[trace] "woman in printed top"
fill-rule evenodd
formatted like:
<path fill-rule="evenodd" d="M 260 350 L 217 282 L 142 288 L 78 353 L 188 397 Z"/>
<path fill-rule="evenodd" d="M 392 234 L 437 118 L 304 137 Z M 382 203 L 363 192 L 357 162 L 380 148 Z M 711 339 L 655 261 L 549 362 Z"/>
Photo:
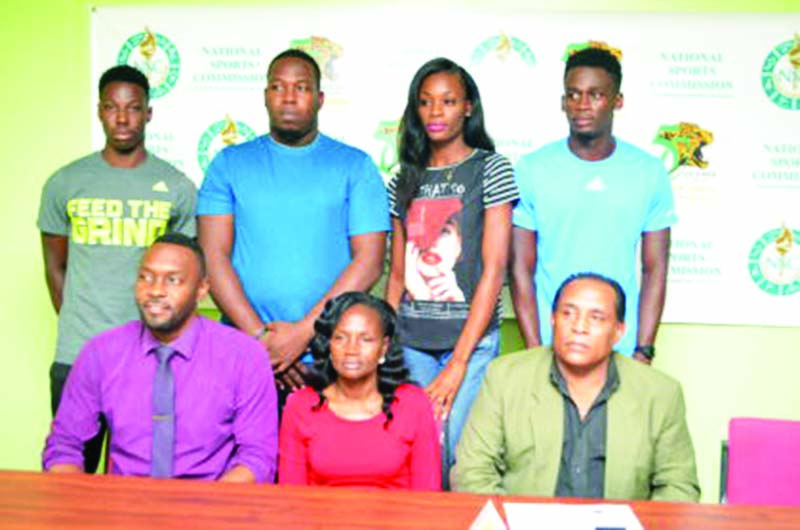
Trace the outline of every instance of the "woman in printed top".
<path fill-rule="evenodd" d="M 447 468 L 453 464 L 454 449 L 488 363 L 499 352 L 499 295 L 504 276 L 510 243 L 512 206 L 518 195 L 510 162 L 495 151 L 493 142 L 485 130 L 483 111 L 477 85 L 464 69 L 448 59 L 436 58 L 423 65 L 412 79 L 400 130 L 400 172 L 388 185 L 392 218 L 391 268 L 385 298 L 398 312 L 399 338 L 412 379 L 422 385 L 434 404 L 437 419 L 444 420 L 444 457 Z"/>
<path fill-rule="evenodd" d="M 280 433 L 279 456 L 279 483 L 337 486 L 361 486 L 392 489 L 439 490 L 441 486 L 441 463 L 437 432 L 430 401 L 422 389 L 409 383 L 408 371 L 404 364 L 402 349 L 395 343 L 396 313 L 385 301 L 360 292 L 347 292 L 330 300 L 315 324 L 316 334 L 311 344 L 314 360 L 310 385 L 291 394 L 284 409 Z"/>

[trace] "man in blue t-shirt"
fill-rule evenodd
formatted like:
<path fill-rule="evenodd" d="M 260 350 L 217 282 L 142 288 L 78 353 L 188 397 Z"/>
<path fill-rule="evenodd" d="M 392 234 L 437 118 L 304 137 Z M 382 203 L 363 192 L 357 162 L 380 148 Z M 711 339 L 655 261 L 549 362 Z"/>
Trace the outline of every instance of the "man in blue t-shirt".
<path fill-rule="evenodd" d="M 389 229 L 388 201 L 384 184 L 373 162 L 365 153 L 319 133 L 317 116 L 325 98 L 320 88 L 320 70 L 312 56 L 294 48 L 278 54 L 268 66 L 265 102 L 269 117 L 270 134 L 224 150 L 215 157 L 206 174 L 198 199 L 198 229 L 200 241 L 207 255 L 212 296 L 228 321 L 261 341 L 270 354 L 279 386 L 290 388 L 303 384 L 304 365 L 298 361 L 314 335 L 313 324 L 328 298 L 345 291 L 370 289 L 382 272 L 386 233 Z"/>
<path fill-rule="evenodd" d="M 558 286 L 571 274 L 592 270 L 614 279 L 622 285 L 628 301 L 629 328 L 614 349 L 649 364 L 654 356 L 654 343 L 664 304 L 671 228 L 676 219 L 669 177 L 660 160 L 611 135 L 614 111 L 622 108 L 623 96 L 620 91 L 622 75 L 619 61 L 611 50 L 600 47 L 589 47 L 570 56 L 566 63 L 562 107 L 570 127 L 569 137 L 546 146 L 521 158 L 515 171 L 521 198 L 513 213 L 512 297 L 521 332 L 528 348 L 551 342 L 550 305 Z M 641 291 L 637 281 L 636 258 L 639 242 L 641 246 Z M 586 322 L 584 332 L 591 333 L 593 322 Z"/>

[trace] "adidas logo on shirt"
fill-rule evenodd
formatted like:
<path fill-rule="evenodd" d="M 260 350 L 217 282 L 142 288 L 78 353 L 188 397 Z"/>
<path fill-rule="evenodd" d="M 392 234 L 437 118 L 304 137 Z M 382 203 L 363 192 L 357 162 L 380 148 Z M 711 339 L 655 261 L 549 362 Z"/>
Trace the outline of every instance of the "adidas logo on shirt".
<path fill-rule="evenodd" d="M 585 186 L 585 190 L 594 191 L 606 191 L 606 185 L 600 177 L 595 177 Z"/>
<path fill-rule="evenodd" d="M 153 185 L 152 187 L 152 191 L 163 192 L 169 192 L 169 189 L 164 181 L 159 181 L 159 182 Z"/>

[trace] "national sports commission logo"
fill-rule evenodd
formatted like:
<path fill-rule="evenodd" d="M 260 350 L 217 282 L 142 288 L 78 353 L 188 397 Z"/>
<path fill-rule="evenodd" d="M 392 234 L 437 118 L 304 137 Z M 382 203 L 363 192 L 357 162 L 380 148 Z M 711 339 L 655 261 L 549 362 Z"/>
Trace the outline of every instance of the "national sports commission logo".
<path fill-rule="evenodd" d="M 800 291 L 800 231 L 784 227 L 767 232 L 757 240 L 751 249 L 749 256 L 749 271 L 753 280 L 760 289 L 772 295 L 779 296 L 791 295 Z"/>
<path fill-rule="evenodd" d="M 342 55 L 343 50 L 342 46 L 324 37 L 312 36 L 308 38 L 291 40 L 290 48 L 299 49 L 311 55 L 318 62 L 323 77 L 330 80 L 336 80 L 337 76 L 336 67 L 336 62 Z"/>
<path fill-rule="evenodd" d="M 150 98 L 157 98 L 166 94 L 174 88 L 178 79 L 181 65 L 180 56 L 177 49 L 169 39 L 161 34 L 151 32 L 147 27 L 144 32 L 135 34 L 126 40 L 118 54 L 117 63 L 130 65 L 144 72 L 148 79 L 151 87 Z"/>
<path fill-rule="evenodd" d="M 682 122 L 672 125 L 662 125 L 652 142 L 665 148 L 662 158 L 670 174 L 683 166 L 704 169 L 710 164 L 704 159 L 702 149 L 713 142 L 713 133 L 700 127 L 696 124 L 688 122 Z"/>
<path fill-rule="evenodd" d="M 513 54 L 517 54 L 526 65 L 531 66 L 536 63 L 535 56 L 529 46 L 519 38 L 502 33 L 499 35 L 493 36 L 482 41 L 472 53 L 471 60 L 472 64 L 480 64 L 489 56 L 493 57 L 503 62 L 509 59 Z"/>
<path fill-rule="evenodd" d="M 205 172 L 211 162 L 218 152 L 228 146 L 237 144 L 254 139 L 258 136 L 249 126 L 240 121 L 234 121 L 228 115 L 226 118 L 215 123 L 210 126 L 205 130 L 200 139 L 198 145 L 198 162 L 202 171 Z"/>
<path fill-rule="evenodd" d="M 762 86 L 768 98 L 779 107 L 790 110 L 800 110 L 800 34 L 795 34 L 794 39 L 785 41 L 772 49 L 765 60 L 762 69 Z"/>

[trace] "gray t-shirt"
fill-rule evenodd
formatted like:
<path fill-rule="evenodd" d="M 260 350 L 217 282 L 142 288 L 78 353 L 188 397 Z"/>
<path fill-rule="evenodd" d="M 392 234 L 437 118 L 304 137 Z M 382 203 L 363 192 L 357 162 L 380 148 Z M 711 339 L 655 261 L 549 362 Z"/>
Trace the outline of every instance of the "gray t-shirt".
<path fill-rule="evenodd" d="M 112 168 L 97 151 L 62 168 L 50 177 L 43 188 L 37 223 L 40 232 L 68 237 L 68 258 L 62 305 L 59 318 L 55 361 L 71 365 L 86 340 L 107 329 L 138 317 L 133 291 L 139 260 L 145 247 L 165 232 L 179 231 L 191 236 L 195 234 L 196 187 L 186 176 L 168 163 L 149 153 L 144 163 L 133 169 Z"/>

